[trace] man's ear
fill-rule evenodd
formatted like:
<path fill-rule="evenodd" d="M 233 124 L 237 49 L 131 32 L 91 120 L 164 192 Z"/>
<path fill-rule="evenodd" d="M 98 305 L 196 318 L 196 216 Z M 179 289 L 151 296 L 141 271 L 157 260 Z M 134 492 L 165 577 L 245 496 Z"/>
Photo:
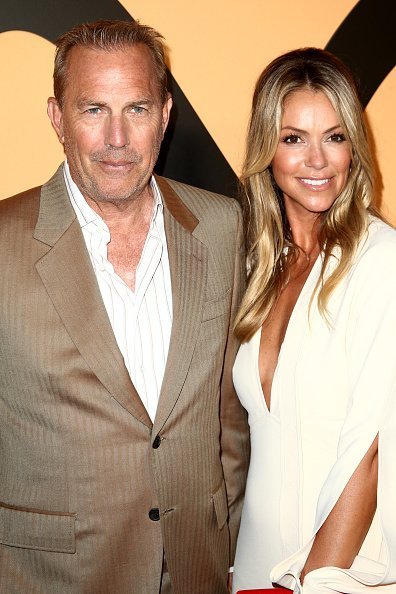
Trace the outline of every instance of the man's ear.
<path fill-rule="evenodd" d="M 167 98 L 164 104 L 162 111 L 162 127 L 163 137 L 164 135 L 169 121 L 170 113 L 173 103 L 172 97 L 170 93 L 168 93 Z"/>
<path fill-rule="evenodd" d="M 61 109 L 57 101 L 54 97 L 49 97 L 47 103 L 47 113 L 51 121 L 51 123 L 59 139 L 60 143 L 64 144 L 63 119 L 63 114 Z"/>

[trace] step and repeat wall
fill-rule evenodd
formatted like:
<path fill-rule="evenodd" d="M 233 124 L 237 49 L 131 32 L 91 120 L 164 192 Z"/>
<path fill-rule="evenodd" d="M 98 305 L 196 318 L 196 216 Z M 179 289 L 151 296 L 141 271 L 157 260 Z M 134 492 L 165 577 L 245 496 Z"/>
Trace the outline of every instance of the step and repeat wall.
<path fill-rule="evenodd" d="M 157 29 L 164 35 L 169 51 L 170 85 L 175 101 L 171 124 L 157 166 L 158 172 L 183 181 L 230 195 L 234 194 L 243 156 L 246 130 L 254 84 L 266 64 L 281 53 L 298 47 L 315 46 L 329 49 L 344 60 L 353 70 L 359 82 L 373 141 L 378 168 L 377 198 L 384 214 L 396 225 L 396 183 L 393 174 L 396 131 L 394 108 L 396 94 L 395 43 L 389 11 L 391 0 L 247 0 L 201 0 L 197 2 L 174 0 L 117 1 L 113 0 L 58 2 L 54 0 L 2 0 L 0 7 L 0 69 L 2 84 L 0 112 L 2 140 L 0 144 L 0 164 L 1 172 L 0 199 L 47 181 L 64 157 L 46 115 L 46 100 L 52 93 L 53 40 L 61 33 L 77 23 L 102 18 L 136 19 Z"/>

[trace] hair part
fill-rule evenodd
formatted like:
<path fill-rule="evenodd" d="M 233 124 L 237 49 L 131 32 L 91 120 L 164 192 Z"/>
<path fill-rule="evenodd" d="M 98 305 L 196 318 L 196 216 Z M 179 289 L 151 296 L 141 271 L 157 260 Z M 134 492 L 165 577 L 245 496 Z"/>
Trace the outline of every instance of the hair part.
<path fill-rule="evenodd" d="M 287 267 L 290 257 L 296 256 L 300 249 L 293 241 L 284 206 L 283 197 L 272 176 L 271 164 L 279 143 L 283 112 L 286 99 L 299 90 L 310 90 L 324 93 L 331 103 L 339 118 L 341 127 L 351 148 L 351 170 L 345 187 L 328 211 L 322 215 L 321 228 L 319 239 L 323 260 L 320 276 L 313 295 L 317 294 L 318 307 L 321 315 L 327 319 L 327 306 L 331 294 L 350 269 L 359 243 L 368 229 L 368 214 L 372 209 L 374 174 L 373 162 L 362 108 L 353 76 L 346 66 L 335 56 L 324 50 L 316 48 L 302 48 L 284 54 L 270 63 L 260 76 L 255 87 L 248 131 L 245 157 L 241 177 L 241 197 L 244 208 L 247 238 L 247 257 L 249 284 L 236 319 L 235 333 L 242 342 L 250 339 L 268 316 L 287 278 Z M 332 256 L 338 259 L 331 273 L 326 274 Z"/>
<path fill-rule="evenodd" d="M 64 33 L 55 41 L 56 49 L 53 78 L 54 84 L 54 96 L 62 109 L 63 105 L 68 73 L 68 63 L 71 50 L 75 47 L 80 47 L 109 52 L 126 49 L 139 44 L 147 47 L 150 52 L 156 72 L 158 88 L 162 103 L 165 104 L 168 95 L 167 84 L 167 73 L 165 61 L 165 47 L 163 41 L 163 36 L 151 27 L 143 25 L 136 21 L 100 20 L 95 22 L 81 24 Z"/>

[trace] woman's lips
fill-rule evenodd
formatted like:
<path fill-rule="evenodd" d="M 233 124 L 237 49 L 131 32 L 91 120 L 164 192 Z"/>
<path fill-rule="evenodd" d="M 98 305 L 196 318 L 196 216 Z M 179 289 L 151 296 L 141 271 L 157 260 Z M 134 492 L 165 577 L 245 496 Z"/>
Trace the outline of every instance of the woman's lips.
<path fill-rule="evenodd" d="M 332 179 L 331 177 L 323 178 L 300 178 L 302 177 L 298 178 L 298 179 L 300 183 L 309 188 L 316 191 L 324 189 L 328 189 L 327 188 L 330 183 Z"/>

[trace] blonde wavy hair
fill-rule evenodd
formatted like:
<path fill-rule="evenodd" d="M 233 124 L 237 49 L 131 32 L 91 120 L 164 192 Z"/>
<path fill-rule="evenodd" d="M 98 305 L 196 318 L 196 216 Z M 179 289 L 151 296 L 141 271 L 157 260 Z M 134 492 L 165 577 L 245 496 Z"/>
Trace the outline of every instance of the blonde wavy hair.
<path fill-rule="evenodd" d="M 255 88 L 248 131 L 246 153 L 240 182 L 246 225 L 249 284 L 236 319 L 235 334 L 243 342 L 249 340 L 266 319 L 281 291 L 287 269 L 286 252 L 288 260 L 300 250 L 293 242 L 284 206 L 282 195 L 272 176 L 271 165 L 279 142 L 282 117 L 286 98 L 297 90 L 307 89 L 325 93 L 339 117 L 345 136 L 351 148 L 351 167 L 346 186 L 328 211 L 322 215 L 321 228 L 319 240 L 323 259 L 321 273 L 316 288 L 319 312 L 327 319 L 327 305 L 331 294 L 347 273 L 351 265 L 359 243 L 367 231 L 369 212 L 374 212 L 372 206 L 374 178 L 374 167 L 361 105 L 354 80 L 349 70 L 338 58 L 324 50 L 313 48 L 302 48 L 282 55 L 269 64 L 259 78 Z M 338 263 L 327 278 L 323 276 L 336 247 Z"/>

